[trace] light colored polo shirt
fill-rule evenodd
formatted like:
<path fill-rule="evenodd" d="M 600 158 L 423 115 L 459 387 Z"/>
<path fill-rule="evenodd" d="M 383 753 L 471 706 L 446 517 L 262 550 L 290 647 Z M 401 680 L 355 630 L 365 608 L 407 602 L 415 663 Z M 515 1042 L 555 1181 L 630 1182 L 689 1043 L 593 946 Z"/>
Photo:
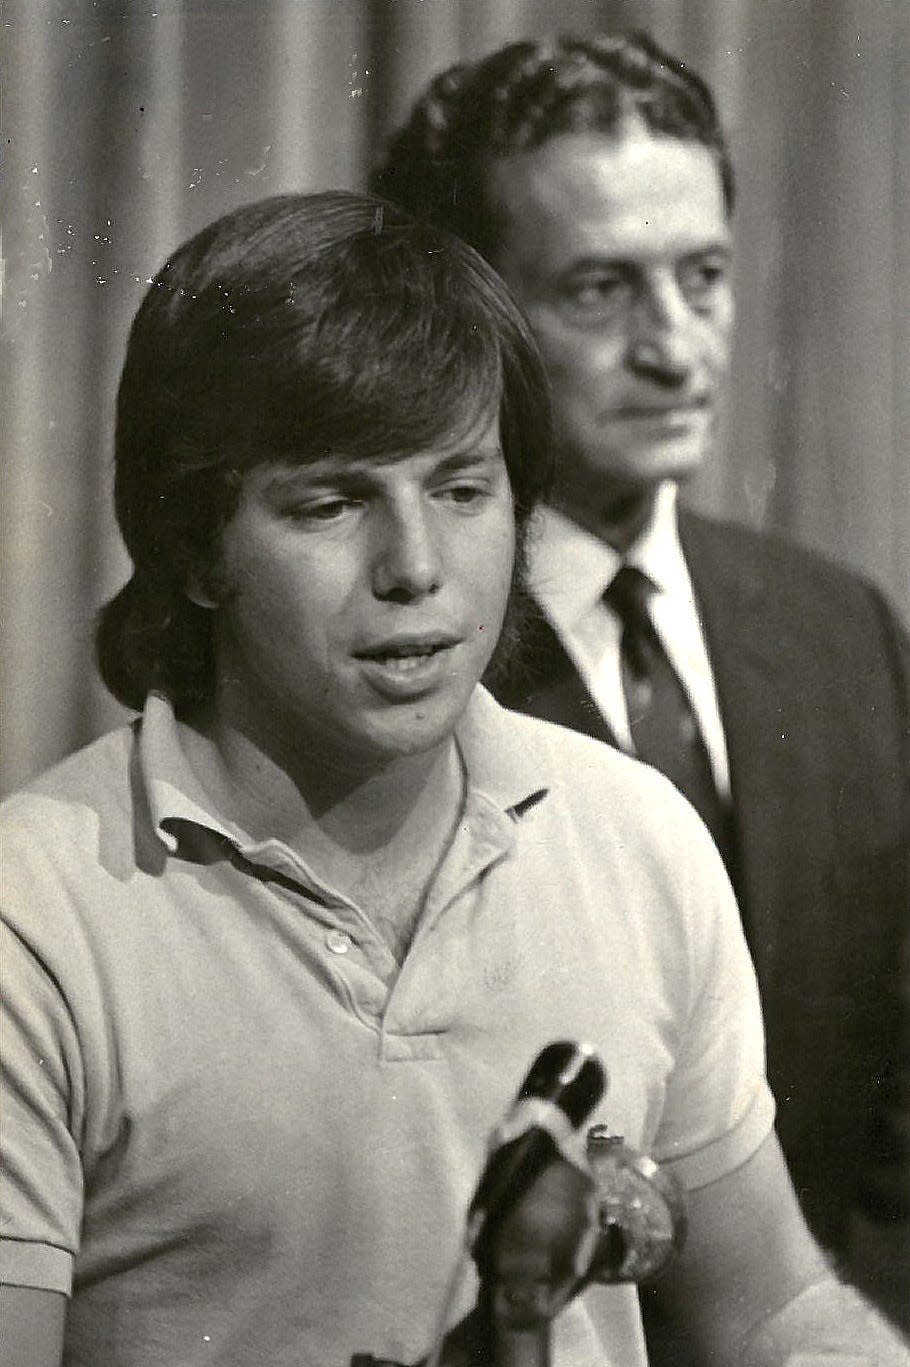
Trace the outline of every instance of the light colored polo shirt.
<path fill-rule="evenodd" d="M 484 1146 L 541 1046 L 560 1037 L 591 1041 L 608 1067 L 611 1083 L 595 1117 L 699 1187 L 740 1165 L 765 1139 L 772 1122 L 756 987 L 731 892 L 711 840 L 676 791 L 655 772 L 589 739 L 501 709 L 479 688 L 457 735 L 467 774 L 466 811 L 401 971 L 363 911 L 316 879 L 300 858 L 276 840 L 253 842 L 211 811 L 188 766 L 168 703 L 151 696 L 142 721 L 99 740 L 3 806 L 5 1058 L 3 1280 L 70 1292 L 65 1364 L 344 1367 L 355 1351 L 411 1361 L 426 1353 L 463 1236 L 464 1215 L 484 1160 Z M 644 1363 L 635 1290 L 613 1287 L 583 1296 L 558 1321 L 556 1366 Z M 592 1315 L 606 1325 L 605 1347 L 592 1347 Z"/>

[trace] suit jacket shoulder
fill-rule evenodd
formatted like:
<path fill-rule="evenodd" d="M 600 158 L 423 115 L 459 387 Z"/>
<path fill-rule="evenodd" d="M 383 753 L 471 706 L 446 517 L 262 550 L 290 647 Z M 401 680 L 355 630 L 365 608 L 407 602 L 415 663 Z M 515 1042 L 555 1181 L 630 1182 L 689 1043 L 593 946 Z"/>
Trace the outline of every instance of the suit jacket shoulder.
<path fill-rule="evenodd" d="M 725 719 L 741 686 L 770 688 L 781 708 L 810 692 L 816 707 L 831 707 L 843 717 L 862 715 L 869 726 L 889 729 L 893 764 L 910 774 L 910 643 L 905 630 L 879 589 L 861 576 L 817 554 L 772 535 L 682 512 L 680 516 L 680 537 L 696 593 Z"/>

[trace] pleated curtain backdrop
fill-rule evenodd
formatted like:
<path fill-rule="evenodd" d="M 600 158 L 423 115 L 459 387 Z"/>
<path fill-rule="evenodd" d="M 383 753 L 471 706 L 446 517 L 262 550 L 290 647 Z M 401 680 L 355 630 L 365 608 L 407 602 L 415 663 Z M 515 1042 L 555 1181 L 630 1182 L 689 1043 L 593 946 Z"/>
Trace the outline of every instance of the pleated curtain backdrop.
<path fill-rule="evenodd" d="M 797 538 L 872 576 L 904 611 L 910 595 L 909 203 L 910 5 L 904 0 L 467 0 L 8 0 L 5 4 L 3 418 L 3 628 L 2 787 L 7 791 L 121 718 L 92 669 L 92 630 L 97 607 L 124 579 L 127 567 L 110 509 L 113 402 L 128 324 L 149 279 L 176 243 L 237 203 L 289 189 L 360 188 L 386 136 L 433 71 L 515 39 L 552 32 L 644 28 L 712 81 L 730 131 L 738 167 L 737 264 L 738 329 L 729 410 L 721 450 L 689 495 L 700 507 Z"/>

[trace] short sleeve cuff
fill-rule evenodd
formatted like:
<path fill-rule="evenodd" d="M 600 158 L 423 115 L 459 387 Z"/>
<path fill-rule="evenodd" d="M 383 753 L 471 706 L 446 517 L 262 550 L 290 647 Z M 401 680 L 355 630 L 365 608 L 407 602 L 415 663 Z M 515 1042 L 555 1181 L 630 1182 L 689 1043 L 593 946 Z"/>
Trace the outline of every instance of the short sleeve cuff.
<path fill-rule="evenodd" d="M 766 1082 L 762 1082 L 757 1088 L 745 1113 L 734 1127 L 706 1146 L 686 1153 L 659 1155 L 661 1164 L 674 1172 L 687 1190 L 694 1190 L 705 1186 L 738 1168 L 756 1152 L 773 1128 L 775 1113 L 775 1102 Z"/>
<path fill-rule="evenodd" d="M 68 1250 L 48 1244 L 3 1238 L 0 1242 L 0 1283 L 58 1292 L 70 1296 L 72 1290 L 73 1256 Z"/>

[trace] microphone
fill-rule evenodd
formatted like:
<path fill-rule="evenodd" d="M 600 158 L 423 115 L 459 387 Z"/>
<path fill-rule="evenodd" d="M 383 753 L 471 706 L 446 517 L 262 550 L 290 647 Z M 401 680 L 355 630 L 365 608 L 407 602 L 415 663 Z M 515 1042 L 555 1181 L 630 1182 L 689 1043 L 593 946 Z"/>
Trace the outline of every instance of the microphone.
<path fill-rule="evenodd" d="M 423 1367 L 438 1367 L 445 1344 L 457 1340 L 456 1360 L 483 1362 L 491 1367 L 541 1367 L 549 1362 L 549 1321 L 584 1277 L 597 1243 L 597 1216 L 593 1180 L 583 1153 L 573 1151 L 568 1143 L 599 1101 L 607 1085 L 607 1073 L 590 1046 L 560 1040 L 545 1047 L 533 1063 L 507 1116 L 490 1136 L 488 1158 L 468 1210 L 465 1247 L 441 1311 L 433 1347 Z M 448 1336 L 445 1330 L 471 1257 L 481 1280 L 476 1310 Z"/>
<path fill-rule="evenodd" d="M 486 1264 L 495 1231 L 514 1204 L 531 1187 L 541 1172 L 561 1154 L 577 1166 L 581 1158 L 564 1153 L 564 1145 L 587 1119 L 607 1087 L 607 1072 L 589 1045 L 560 1040 L 545 1047 L 536 1058 L 518 1092 L 513 1108 L 491 1136 L 490 1153 L 468 1212 L 468 1245 L 481 1272 Z"/>

